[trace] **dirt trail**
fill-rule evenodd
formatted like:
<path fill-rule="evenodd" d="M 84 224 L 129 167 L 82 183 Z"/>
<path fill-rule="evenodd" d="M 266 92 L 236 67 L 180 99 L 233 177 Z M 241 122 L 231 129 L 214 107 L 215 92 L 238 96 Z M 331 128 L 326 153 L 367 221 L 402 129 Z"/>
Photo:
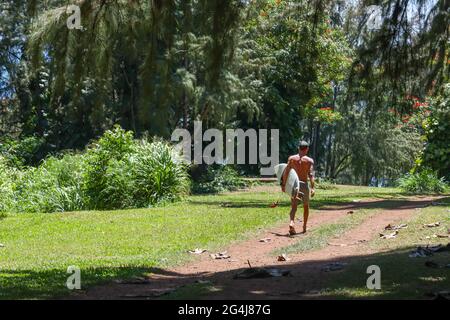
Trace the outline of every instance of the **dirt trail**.
<path fill-rule="evenodd" d="M 286 247 L 301 240 L 305 235 L 300 234 L 293 237 L 288 236 L 286 224 L 261 232 L 256 238 L 236 243 L 225 249 L 232 258 L 225 260 L 214 260 L 210 258 L 209 253 L 205 253 L 195 261 L 169 270 L 157 270 L 147 279 L 137 284 L 125 283 L 114 283 L 95 287 L 74 297 L 79 299 L 151 299 L 171 291 L 184 285 L 207 280 L 220 290 L 207 297 L 214 299 L 273 299 L 277 297 L 286 298 L 284 293 L 288 292 L 291 298 L 305 297 L 305 292 L 298 292 L 298 288 L 315 288 L 326 282 L 326 276 L 319 270 L 326 261 L 338 261 L 347 257 L 363 256 L 372 253 L 367 241 L 377 237 L 386 225 L 398 223 L 409 219 L 416 213 L 416 209 L 429 205 L 437 197 L 416 197 L 403 200 L 396 200 L 395 208 L 389 208 L 389 200 L 375 199 L 367 200 L 336 207 L 329 207 L 314 211 L 310 218 L 309 230 L 316 228 L 321 225 L 332 223 L 346 216 L 351 209 L 357 215 L 357 210 L 363 208 L 379 208 L 379 213 L 370 216 L 359 225 L 337 238 L 330 240 L 329 245 L 321 249 L 298 254 L 290 254 L 288 262 L 278 262 L 272 251 Z M 291 270 L 293 277 L 274 278 L 268 279 L 234 280 L 232 278 L 238 271 L 249 267 L 249 261 L 252 267 L 265 267 L 272 266 Z M 264 244 L 258 241 L 264 238 L 271 238 L 270 242 Z"/>

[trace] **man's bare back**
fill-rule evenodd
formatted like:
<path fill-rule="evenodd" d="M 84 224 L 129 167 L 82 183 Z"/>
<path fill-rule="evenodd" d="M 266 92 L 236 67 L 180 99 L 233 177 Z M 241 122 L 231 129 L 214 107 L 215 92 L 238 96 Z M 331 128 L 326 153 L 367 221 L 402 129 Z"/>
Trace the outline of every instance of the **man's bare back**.
<path fill-rule="evenodd" d="M 295 170 L 300 180 L 306 183 L 308 182 L 308 177 L 312 167 L 314 163 L 313 159 L 307 156 L 306 155 L 302 157 L 298 154 L 296 155 L 290 156 L 288 160 L 288 165 L 292 166 L 290 167 Z"/>

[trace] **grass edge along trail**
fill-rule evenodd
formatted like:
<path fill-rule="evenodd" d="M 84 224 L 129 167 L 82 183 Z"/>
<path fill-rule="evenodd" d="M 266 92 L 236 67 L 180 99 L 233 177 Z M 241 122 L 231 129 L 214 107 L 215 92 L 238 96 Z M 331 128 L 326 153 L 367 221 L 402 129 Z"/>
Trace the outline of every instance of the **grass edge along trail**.
<path fill-rule="evenodd" d="M 164 269 L 187 261 L 192 258 L 185 251 L 196 248 L 203 248 L 213 251 L 226 246 L 235 241 L 245 240 L 261 230 L 288 219 L 289 200 L 274 187 L 265 191 L 252 191 L 214 195 L 189 197 L 186 201 L 159 208 L 130 210 L 106 211 L 73 212 L 50 214 L 9 214 L 0 220 L 0 243 L 5 244 L 0 250 L 0 299 L 37 299 L 58 297 L 70 293 L 65 286 L 68 275 L 66 271 L 69 266 L 79 266 L 82 274 L 82 289 L 119 278 L 124 279 L 152 272 L 152 268 Z M 322 205 L 345 203 L 354 199 L 373 197 L 390 198 L 400 196 L 398 190 L 360 187 L 341 186 L 332 190 L 319 190 L 312 203 L 312 208 L 319 209 Z M 270 202 L 282 200 L 277 208 L 269 208 Z"/>

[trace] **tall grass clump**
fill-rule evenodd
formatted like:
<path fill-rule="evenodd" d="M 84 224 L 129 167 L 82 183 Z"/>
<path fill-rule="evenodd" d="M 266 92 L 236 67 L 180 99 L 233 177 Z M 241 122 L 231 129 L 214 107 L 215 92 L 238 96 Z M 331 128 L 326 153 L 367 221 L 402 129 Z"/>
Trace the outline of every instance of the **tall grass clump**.
<path fill-rule="evenodd" d="M 132 208 L 153 206 L 159 203 L 173 201 L 178 199 L 189 191 L 189 181 L 187 173 L 187 167 L 183 162 L 181 158 L 168 143 L 161 141 L 150 142 L 146 139 L 134 141 L 132 133 L 123 131 L 121 128 L 117 127 L 112 131 L 107 132 L 87 153 L 85 176 L 85 190 L 92 208 L 99 209 Z"/>
<path fill-rule="evenodd" d="M 83 156 L 75 154 L 66 154 L 59 157 L 50 157 L 44 160 L 39 167 L 30 167 L 21 172 L 13 186 L 14 196 L 14 201 L 10 207 L 10 211 L 17 212 L 58 212 L 82 210 L 86 208 L 85 199 L 82 188 Z"/>
<path fill-rule="evenodd" d="M 422 194 L 437 193 L 442 193 L 446 191 L 447 187 L 446 183 L 443 177 L 439 178 L 436 173 L 430 170 L 424 170 L 411 174 L 409 174 L 402 178 L 398 180 L 399 187 L 404 191 L 410 193 Z"/>
<path fill-rule="evenodd" d="M 190 191 L 190 180 L 187 171 L 188 167 L 179 154 L 167 143 L 161 140 L 150 143 L 145 140 L 137 142 L 134 146 L 134 152 L 129 158 L 130 168 L 135 186 L 134 199 L 139 202 L 139 206 L 153 205 L 159 202 L 171 202 L 179 199 Z"/>

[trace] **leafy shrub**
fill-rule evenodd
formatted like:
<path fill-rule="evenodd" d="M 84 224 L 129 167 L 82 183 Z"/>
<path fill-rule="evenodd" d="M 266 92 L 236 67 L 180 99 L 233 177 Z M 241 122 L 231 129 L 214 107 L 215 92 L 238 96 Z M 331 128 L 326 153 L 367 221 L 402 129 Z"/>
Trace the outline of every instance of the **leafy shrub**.
<path fill-rule="evenodd" d="M 111 209 L 145 207 L 163 202 L 176 200 L 188 191 L 189 182 L 186 171 L 186 167 L 170 145 L 161 141 L 151 143 L 144 139 L 140 141 L 133 140 L 133 133 L 125 131 L 117 126 L 112 131 L 108 131 L 87 152 L 85 165 L 86 169 L 84 173 L 85 191 L 88 198 L 90 208 L 101 209 Z"/>
<path fill-rule="evenodd" d="M 192 190 L 195 193 L 217 193 L 227 191 L 233 191 L 238 189 L 247 187 L 247 183 L 243 180 L 237 171 L 230 166 L 224 165 L 212 165 L 208 167 L 205 175 L 202 176 L 198 181 L 194 182 Z"/>
<path fill-rule="evenodd" d="M 99 192 L 100 199 L 100 203 L 104 204 L 104 208 L 123 208 L 146 207 L 163 202 L 167 202 L 176 200 L 189 191 L 189 181 L 187 173 L 186 166 L 170 145 L 162 141 L 150 142 L 143 140 L 134 143 L 129 154 L 120 159 L 116 159 L 110 162 L 104 177 L 105 181 L 105 187 Z"/>
<path fill-rule="evenodd" d="M 181 195 L 189 193 L 190 181 L 187 172 L 187 166 L 179 154 L 167 143 L 160 141 L 150 143 L 144 140 L 137 142 L 134 147 L 134 154 L 130 159 L 131 169 L 136 187 L 134 194 L 134 199 L 142 206 L 149 204 L 155 204 L 162 201 L 171 201 L 179 199 Z"/>
<path fill-rule="evenodd" d="M 435 97 L 430 101 L 430 114 L 425 114 L 422 124 L 424 131 L 425 147 L 421 157 L 417 160 L 416 164 L 418 171 L 425 168 L 430 168 L 437 171 L 440 176 L 444 176 L 447 180 L 450 179 L 450 150 L 449 146 L 450 134 L 450 83 L 448 83 L 443 86 L 442 94 Z"/>
<path fill-rule="evenodd" d="M 425 194 L 428 193 L 443 193 L 446 189 L 446 184 L 443 178 L 438 178 L 437 174 L 430 170 L 425 170 L 411 174 L 399 179 L 398 183 L 400 188 L 405 192 Z"/>
<path fill-rule="evenodd" d="M 88 207 L 102 209 L 111 208 L 115 206 L 109 201 L 113 200 L 108 195 L 109 191 L 105 191 L 108 185 L 108 180 L 114 179 L 114 173 L 120 170 L 120 162 L 132 151 L 133 141 L 133 133 L 125 131 L 117 125 L 113 130 L 109 130 L 95 143 L 88 149 L 85 158 L 85 170 L 83 174 L 84 184 L 84 190 L 88 199 Z M 122 184 L 114 187 L 118 189 L 128 189 L 123 185 L 130 182 L 117 180 L 114 182 Z M 110 180 L 109 186 L 112 185 Z M 120 201 L 120 199 L 114 202 Z"/>
<path fill-rule="evenodd" d="M 37 167 L 29 167 L 22 170 L 14 169 L 8 159 L 0 157 L 0 211 L 23 212 L 54 212 L 99 209 L 112 209 L 145 207 L 164 202 L 176 200 L 189 191 L 189 181 L 187 173 L 187 167 L 169 144 L 161 141 L 150 142 L 146 140 L 133 140 L 132 132 L 126 132 L 117 126 L 114 130 L 108 131 L 83 154 L 68 154 L 58 157 L 50 157 L 45 160 Z"/>
<path fill-rule="evenodd" d="M 57 212 L 81 210 L 86 208 L 82 187 L 83 155 L 67 154 L 61 157 L 50 157 L 43 161 L 41 165 L 37 168 L 31 167 L 22 172 L 14 184 L 14 203 L 10 205 L 10 211 L 21 212 Z"/>

